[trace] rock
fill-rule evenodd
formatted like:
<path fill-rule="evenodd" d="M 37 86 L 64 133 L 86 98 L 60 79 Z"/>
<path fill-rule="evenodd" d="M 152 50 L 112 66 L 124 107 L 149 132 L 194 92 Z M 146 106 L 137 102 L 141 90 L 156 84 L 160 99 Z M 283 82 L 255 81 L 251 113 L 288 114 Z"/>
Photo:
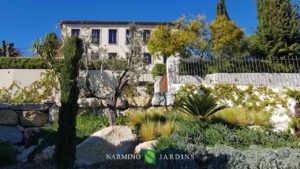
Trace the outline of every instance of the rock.
<path fill-rule="evenodd" d="M 126 99 L 120 98 L 117 100 L 116 107 L 119 109 L 127 109 L 128 107 L 128 103 L 124 100 Z"/>
<path fill-rule="evenodd" d="M 21 146 L 15 146 L 15 152 L 18 154 L 22 153 L 25 149 L 25 146 L 23 145 Z"/>
<path fill-rule="evenodd" d="M 37 111 L 23 111 L 20 116 L 21 125 L 23 126 L 34 127 L 38 127 L 42 126 L 46 124 L 48 120 L 48 114 L 43 112 Z"/>
<path fill-rule="evenodd" d="M 76 160 L 75 162 L 76 166 L 86 166 L 101 162 L 106 160 L 106 155 L 123 154 L 131 153 L 129 152 L 134 148 L 135 140 L 136 142 L 136 137 L 128 126 L 112 126 L 103 129 L 95 133 L 89 137 L 81 143 L 76 147 Z"/>
<path fill-rule="evenodd" d="M 152 106 L 170 106 L 174 104 L 175 100 L 175 96 L 173 94 L 167 93 L 162 94 L 160 93 L 156 93 L 152 99 Z"/>
<path fill-rule="evenodd" d="M 25 130 L 22 126 L 18 125 L 16 127 L 19 131 L 23 133 Z"/>
<path fill-rule="evenodd" d="M 128 98 L 128 101 L 129 107 L 135 107 L 146 108 L 151 106 L 151 101 L 152 101 L 151 97 L 143 96 L 137 96 L 139 97 Z"/>
<path fill-rule="evenodd" d="M 20 154 L 16 156 L 17 161 L 24 163 L 28 162 L 28 156 L 35 150 L 36 146 L 32 146 L 26 149 Z"/>
<path fill-rule="evenodd" d="M 49 146 L 44 149 L 39 153 L 36 154 L 34 158 L 35 163 L 36 162 L 47 161 L 52 159 L 54 155 L 55 151 L 55 146 L 53 145 L 54 146 Z"/>
<path fill-rule="evenodd" d="M 25 104 L 11 104 L 10 109 L 15 110 L 24 111 L 29 110 L 44 111 L 48 110 L 49 109 L 49 105 L 45 104 L 38 104 L 29 103 Z"/>
<path fill-rule="evenodd" d="M 53 105 L 49 107 L 49 110 L 48 121 L 52 123 L 58 121 L 59 111 L 59 107 L 54 104 Z"/>
<path fill-rule="evenodd" d="M 78 99 L 78 101 L 79 107 L 84 108 L 92 108 L 103 107 L 102 102 L 102 100 L 101 99 L 93 98 L 82 98 Z"/>
<path fill-rule="evenodd" d="M 0 109 L 0 125 L 9 125 L 14 126 L 18 124 L 18 116 L 16 112 L 12 110 L 4 109 Z"/>
<path fill-rule="evenodd" d="M 9 109 L 10 105 L 5 103 L 0 103 L 0 109 Z"/>
<path fill-rule="evenodd" d="M 24 131 L 24 138 L 25 142 L 32 136 L 37 133 L 39 132 L 39 128 L 35 127 L 28 127 L 30 128 L 25 128 Z"/>
<path fill-rule="evenodd" d="M 274 128 L 273 130 L 276 131 L 284 131 L 288 130 L 290 121 L 291 121 L 291 118 L 286 114 L 284 110 L 283 110 L 278 109 L 274 111 L 270 119 L 271 123 L 272 124 Z"/>
<path fill-rule="evenodd" d="M 135 147 L 134 153 L 137 154 L 143 153 L 141 152 L 144 150 L 153 150 L 155 145 L 156 145 L 157 141 L 158 140 L 153 140 L 149 141 L 141 143 Z"/>
<path fill-rule="evenodd" d="M 21 142 L 23 140 L 23 136 L 21 132 L 15 127 L 1 126 L 0 127 L 0 142 L 8 142 L 12 144 L 15 144 Z"/>

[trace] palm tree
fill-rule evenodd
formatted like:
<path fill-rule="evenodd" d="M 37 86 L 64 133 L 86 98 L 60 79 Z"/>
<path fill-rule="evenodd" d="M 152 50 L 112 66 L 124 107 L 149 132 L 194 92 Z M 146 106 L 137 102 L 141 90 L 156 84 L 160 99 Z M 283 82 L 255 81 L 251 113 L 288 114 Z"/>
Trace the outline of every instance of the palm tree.
<path fill-rule="evenodd" d="M 179 110 L 192 115 L 195 116 L 201 120 L 204 120 L 211 115 L 225 108 L 227 106 L 218 106 L 215 99 L 207 94 L 204 95 L 194 94 L 192 95 L 191 95 L 182 100 L 180 105 L 179 106 Z"/>
<path fill-rule="evenodd" d="M 38 55 L 40 55 L 40 53 L 42 46 L 42 40 L 38 39 L 34 41 L 31 49 L 32 53 L 33 56 Z"/>

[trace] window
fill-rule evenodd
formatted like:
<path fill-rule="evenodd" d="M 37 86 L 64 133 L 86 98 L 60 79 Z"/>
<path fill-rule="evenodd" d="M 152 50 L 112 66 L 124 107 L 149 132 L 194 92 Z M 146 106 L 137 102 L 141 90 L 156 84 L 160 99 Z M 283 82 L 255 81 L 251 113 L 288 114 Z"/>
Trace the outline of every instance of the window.
<path fill-rule="evenodd" d="M 109 44 L 117 44 L 117 30 L 109 30 Z"/>
<path fill-rule="evenodd" d="M 93 29 L 92 32 L 92 38 L 91 36 L 92 40 L 92 43 L 95 44 L 99 44 L 100 40 L 100 30 Z"/>
<path fill-rule="evenodd" d="M 80 34 L 80 29 L 72 29 L 71 31 L 71 35 L 74 36 L 79 36 Z"/>
<path fill-rule="evenodd" d="M 149 65 L 150 64 L 152 63 L 152 56 L 148 53 L 144 53 L 144 62 Z"/>
<path fill-rule="evenodd" d="M 116 59 L 117 57 L 117 53 L 109 53 L 108 55 L 108 59 Z"/>
<path fill-rule="evenodd" d="M 126 44 L 129 44 L 130 35 L 130 31 L 128 30 L 126 30 Z"/>
<path fill-rule="evenodd" d="M 166 64 L 168 56 L 167 58 L 167 56 L 163 56 L 163 63 Z"/>
<path fill-rule="evenodd" d="M 143 41 L 146 42 L 147 42 L 150 36 L 150 30 L 144 30 L 143 33 Z"/>

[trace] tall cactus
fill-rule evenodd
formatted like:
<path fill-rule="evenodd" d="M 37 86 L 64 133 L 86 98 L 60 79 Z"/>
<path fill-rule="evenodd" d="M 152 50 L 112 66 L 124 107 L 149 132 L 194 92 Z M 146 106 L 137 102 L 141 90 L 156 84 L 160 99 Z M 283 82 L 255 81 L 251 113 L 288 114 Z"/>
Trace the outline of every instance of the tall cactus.
<path fill-rule="evenodd" d="M 69 169 L 73 168 L 74 163 L 75 159 L 76 145 L 75 141 L 76 135 L 76 127 L 75 129 L 76 121 L 76 117 L 78 110 L 78 106 L 77 102 L 79 95 L 79 90 L 77 85 L 77 81 L 79 73 L 79 62 L 82 56 L 83 52 L 83 45 L 82 40 L 76 37 L 69 37 L 65 39 L 63 48 L 62 49 L 62 54 L 64 57 L 64 63 L 60 73 L 60 77 L 61 99 L 61 106 L 59 114 L 59 118 L 58 125 L 59 123 L 58 134 L 58 138 L 56 148 L 56 153 L 55 155 L 58 169 Z"/>

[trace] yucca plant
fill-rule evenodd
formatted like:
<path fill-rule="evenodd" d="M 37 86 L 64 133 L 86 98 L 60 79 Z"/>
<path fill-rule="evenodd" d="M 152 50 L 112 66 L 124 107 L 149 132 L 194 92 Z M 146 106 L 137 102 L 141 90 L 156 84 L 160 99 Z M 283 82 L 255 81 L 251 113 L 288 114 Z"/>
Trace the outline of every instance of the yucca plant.
<path fill-rule="evenodd" d="M 193 95 L 188 96 L 184 99 L 183 99 L 179 105 L 179 110 L 197 117 L 201 120 L 204 120 L 211 115 L 227 107 L 225 106 L 218 106 L 215 99 L 209 95 L 206 94 L 204 95 L 193 94 Z"/>

